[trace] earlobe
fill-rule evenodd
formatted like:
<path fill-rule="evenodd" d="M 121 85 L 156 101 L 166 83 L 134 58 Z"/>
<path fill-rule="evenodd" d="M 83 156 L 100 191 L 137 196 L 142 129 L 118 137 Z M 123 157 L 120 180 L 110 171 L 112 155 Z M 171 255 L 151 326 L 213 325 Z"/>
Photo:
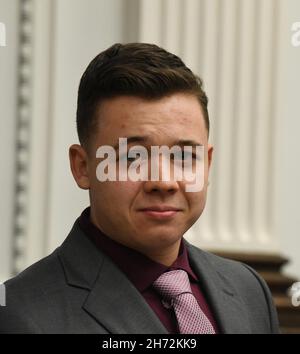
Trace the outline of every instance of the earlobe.
<path fill-rule="evenodd" d="M 90 184 L 88 166 L 87 155 L 84 149 L 81 145 L 75 144 L 73 144 L 69 149 L 69 158 L 71 171 L 74 178 L 79 188 L 84 189 L 86 189 L 85 190 L 90 188 Z"/>

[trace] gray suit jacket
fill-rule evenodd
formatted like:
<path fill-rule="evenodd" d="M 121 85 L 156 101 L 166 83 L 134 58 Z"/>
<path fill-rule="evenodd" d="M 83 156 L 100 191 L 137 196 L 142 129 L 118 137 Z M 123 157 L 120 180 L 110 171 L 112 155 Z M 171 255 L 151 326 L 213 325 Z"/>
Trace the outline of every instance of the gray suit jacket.
<path fill-rule="evenodd" d="M 62 245 L 50 255 L 31 266 L 17 276 L 6 282 L 6 307 L 0 307 L 0 333 L 98 333 L 135 334 L 139 333 L 156 334 L 167 334 L 166 329 L 141 295 L 129 280 L 107 256 L 99 251 L 83 233 L 76 221 L 70 233 Z M 221 258 L 196 248 L 185 240 L 188 249 L 191 265 L 200 280 L 200 285 L 206 296 L 222 333 L 278 333 L 277 315 L 273 305 L 271 295 L 264 281 L 247 265 Z"/>

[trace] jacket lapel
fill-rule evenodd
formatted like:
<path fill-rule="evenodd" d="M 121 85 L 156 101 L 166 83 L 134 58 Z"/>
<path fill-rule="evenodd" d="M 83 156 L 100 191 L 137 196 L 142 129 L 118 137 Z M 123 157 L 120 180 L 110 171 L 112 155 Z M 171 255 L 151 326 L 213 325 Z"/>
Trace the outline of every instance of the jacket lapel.
<path fill-rule="evenodd" d="M 98 278 L 84 305 L 84 309 L 100 322 L 109 332 L 122 334 L 127 333 L 131 334 L 156 333 L 168 333 L 156 315 L 138 291 L 126 277 L 109 259 L 105 259 Z"/>
<path fill-rule="evenodd" d="M 185 240 L 189 253 L 189 259 L 193 269 L 199 278 L 201 289 L 205 294 L 208 302 L 219 326 L 220 332 L 225 334 L 234 333 L 250 333 L 250 329 L 249 325 L 248 316 L 245 310 L 245 306 L 234 290 L 234 284 L 231 284 L 230 278 L 230 274 L 226 274 L 226 270 L 224 269 L 220 272 L 216 269 L 216 265 L 209 260 L 205 252 L 191 245 Z"/>
<path fill-rule="evenodd" d="M 83 309 L 110 333 L 123 334 L 135 334 L 144 333 L 151 334 L 159 333 L 163 334 L 168 333 L 156 315 L 138 291 L 128 279 L 108 257 L 95 247 L 85 234 L 81 230 L 77 221 L 74 226 L 65 242 L 63 244 L 59 253 L 65 272 L 68 284 L 72 286 L 84 288 L 89 290 L 89 294 L 82 305 Z"/>

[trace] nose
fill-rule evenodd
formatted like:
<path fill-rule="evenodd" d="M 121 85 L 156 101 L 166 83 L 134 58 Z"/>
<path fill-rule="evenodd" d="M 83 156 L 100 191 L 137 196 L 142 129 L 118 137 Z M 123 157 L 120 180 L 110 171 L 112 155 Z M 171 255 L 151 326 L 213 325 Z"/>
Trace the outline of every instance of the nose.
<path fill-rule="evenodd" d="M 149 176 L 148 180 L 144 182 L 144 191 L 147 193 L 151 193 L 156 192 L 162 194 L 170 194 L 174 193 L 179 189 L 179 185 L 177 180 L 173 178 L 174 176 L 171 165 L 168 165 L 164 160 L 164 158 L 160 157 L 159 163 L 153 166 L 158 169 L 158 173 L 157 178 L 152 178 L 155 174 L 155 172 L 152 176 L 150 170 L 151 169 L 149 165 Z M 167 171 L 166 170 L 166 169 L 170 169 L 170 173 L 166 180 L 163 176 L 164 175 L 163 170 Z M 155 180 L 150 180 L 153 179 Z"/>
<path fill-rule="evenodd" d="M 147 193 L 153 193 L 168 194 L 172 194 L 176 192 L 179 189 L 178 182 L 174 180 L 164 181 L 160 180 L 156 181 L 152 181 L 150 180 L 144 182 L 144 191 Z"/>

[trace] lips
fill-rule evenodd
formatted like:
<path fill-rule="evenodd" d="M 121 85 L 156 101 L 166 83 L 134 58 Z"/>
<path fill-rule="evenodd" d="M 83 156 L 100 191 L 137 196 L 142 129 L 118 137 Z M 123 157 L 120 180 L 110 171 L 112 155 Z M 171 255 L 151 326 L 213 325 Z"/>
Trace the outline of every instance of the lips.
<path fill-rule="evenodd" d="M 151 206 L 149 207 L 142 208 L 139 210 L 144 211 L 155 211 L 159 212 L 174 211 L 179 211 L 182 209 L 171 206 Z"/>
<path fill-rule="evenodd" d="M 148 217 L 161 220 L 165 219 L 169 219 L 173 217 L 181 211 L 181 209 L 171 206 L 152 206 L 148 207 L 140 209 L 141 213 L 142 211 L 144 215 Z"/>

